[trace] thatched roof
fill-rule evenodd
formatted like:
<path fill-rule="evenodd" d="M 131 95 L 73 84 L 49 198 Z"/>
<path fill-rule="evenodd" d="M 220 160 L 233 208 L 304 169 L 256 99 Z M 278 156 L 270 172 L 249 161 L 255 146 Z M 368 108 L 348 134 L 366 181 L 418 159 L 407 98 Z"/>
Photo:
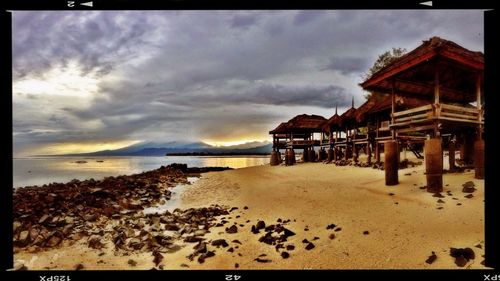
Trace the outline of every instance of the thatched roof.
<path fill-rule="evenodd" d="M 321 132 L 323 124 L 327 121 L 324 117 L 317 115 L 313 115 L 301 114 L 303 115 L 298 115 L 291 119 L 286 123 L 282 123 L 277 127 L 269 132 L 270 134 L 296 132 Z"/>
<path fill-rule="evenodd" d="M 283 123 L 279 123 L 281 124 L 279 125 L 274 129 L 270 131 L 269 130 L 269 134 L 283 134 L 287 132 L 287 127 L 286 129 L 287 123 L 285 122 L 281 122 Z"/>
<path fill-rule="evenodd" d="M 440 97 L 444 100 L 455 102 L 466 103 L 474 101 L 476 97 L 475 94 L 477 75 L 479 73 L 482 85 L 484 69 L 484 53 L 471 51 L 464 48 L 453 42 L 437 37 L 432 37 L 431 39 L 424 41 L 420 46 L 378 71 L 360 85 L 366 90 L 374 92 L 391 93 L 392 83 L 394 81 L 396 93 L 400 95 L 415 96 L 433 96 L 434 90 L 435 65 L 439 65 L 438 70 L 440 81 Z"/>
<path fill-rule="evenodd" d="M 330 132 L 330 128 L 337 127 L 341 126 L 340 125 L 340 121 L 341 121 L 340 115 L 337 114 L 337 111 L 333 116 L 328 119 L 323 125 L 322 129 L 325 131 Z"/>
<path fill-rule="evenodd" d="M 355 117 L 356 109 L 353 107 L 352 107 L 349 109 L 340 116 L 340 126 L 344 126 L 350 123 L 356 122 L 355 121 Z"/>
<path fill-rule="evenodd" d="M 298 115 L 291 119 L 287 122 L 287 129 L 293 131 L 315 131 L 313 132 L 321 131 L 322 126 L 326 120 L 323 116 L 302 114 L 303 115 Z"/>

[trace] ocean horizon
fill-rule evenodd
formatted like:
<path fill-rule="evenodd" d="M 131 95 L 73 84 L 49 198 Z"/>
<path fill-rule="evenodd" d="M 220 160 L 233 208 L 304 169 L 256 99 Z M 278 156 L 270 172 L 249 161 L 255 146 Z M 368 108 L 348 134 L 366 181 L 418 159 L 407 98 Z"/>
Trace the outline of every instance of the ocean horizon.
<path fill-rule="evenodd" d="M 96 180 L 104 179 L 104 177 L 135 174 L 155 169 L 175 163 L 179 163 L 186 164 L 190 167 L 229 167 L 235 169 L 261 165 L 269 164 L 269 156 L 243 156 L 240 155 L 236 156 L 101 156 L 54 156 L 32 157 L 17 157 L 13 158 L 13 188 L 38 185 L 39 186 L 55 182 L 62 183 L 68 182 L 74 179 L 83 180 L 92 178 Z"/>

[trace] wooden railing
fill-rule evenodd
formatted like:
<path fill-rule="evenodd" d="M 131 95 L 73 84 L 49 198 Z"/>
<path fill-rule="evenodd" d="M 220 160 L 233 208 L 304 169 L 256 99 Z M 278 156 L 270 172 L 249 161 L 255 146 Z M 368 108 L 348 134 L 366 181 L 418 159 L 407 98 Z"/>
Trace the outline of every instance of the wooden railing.
<path fill-rule="evenodd" d="M 395 112 L 393 115 L 395 123 L 390 126 L 401 126 L 429 121 L 434 119 L 449 120 L 449 121 L 464 122 L 480 124 L 484 124 L 483 112 L 480 109 L 440 103 L 442 104 L 430 104 L 403 111 Z"/>

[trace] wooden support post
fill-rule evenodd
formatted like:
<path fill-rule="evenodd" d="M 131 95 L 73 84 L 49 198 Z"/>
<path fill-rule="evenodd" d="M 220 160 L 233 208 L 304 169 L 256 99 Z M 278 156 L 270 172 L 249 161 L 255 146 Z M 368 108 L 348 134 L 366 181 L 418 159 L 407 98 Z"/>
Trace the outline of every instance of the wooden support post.
<path fill-rule="evenodd" d="M 476 92 L 477 100 L 476 100 L 478 112 L 478 121 L 481 122 L 482 122 L 482 109 L 481 90 L 481 77 L 479 73 L 478 72 L 476 79 Z M 481 140 L 482 138 L 482 124 L 479 124 L 478 133 L 478 139 Z"/>
<path fill-rule="evenodd" d="M 456 148 L 455 141 L 453 140 L 451 140 L 449 144 L 448 150 L 449 158 L 448 156 L 449 162 L 449 171 L 454 171 L 455 169 L 455 152 Z"/>
<path fill-rule="evenodd" d="M 434 71 L 434 117 L 438 118 L 440 115 L 440 92 L 439 73 L 439 65 L 440 65 L 439 61 L 436 61 Z M 437 118 L 434 122 L 435 125 L 434 130 L 434 137 L 439 137 L 440 135 L 438 125 L 438 121 Z"/>
<path fill-rule="evenodd" d="M 474 146 L 474 158 L 475 178 L 478 179 L 484 179 L 484 140 L 480 139 L 475 141 Z"/>
<path fill-rule="evenodd" d="M 391 124 L 394 124 L 395 122 L 395 118 L 394 116 L 396 103 L 395 96 L 396 96 L 395 91 L 395 80 L 393 77 L 391 85 Z M 395 131 L 393 130 L 391 130 L 392 139 L 395 139 Z"/>
<path fill-rule="evenodd" d="M 384 163 L 385 177 L 385 184 L 389 186 L 398 184 L 398 165 L 397 154 L 399 154 L 398 146 L 396 141 L 393 140 L 385 142 L 384 149 L 385 159 Z"/>
<path fill-rule="evenodd" d="M 371 157 L 372 159 L 371 151 L 370 142 L 368 142 L 366 147 L 367 155 L 367 163 L 370 164 L 371 164 Z"/>
<path fill-rule="evenodd" d="M 375 161 L 378 165 L 380 162 L 380 145 L 377 140 L 376 142 L 375 140 Z"/>
<path fill-rule="evenodd" d="M 425 164 L 427 185 L 427 191 L 433 193 L 438 193 L 443 191 L 443 179 L 442 175 L 443 171 L 443 158 L 442 143 L 441 138 L 433 138 L 428 140 L 425 140 L 424 149 Z"/>

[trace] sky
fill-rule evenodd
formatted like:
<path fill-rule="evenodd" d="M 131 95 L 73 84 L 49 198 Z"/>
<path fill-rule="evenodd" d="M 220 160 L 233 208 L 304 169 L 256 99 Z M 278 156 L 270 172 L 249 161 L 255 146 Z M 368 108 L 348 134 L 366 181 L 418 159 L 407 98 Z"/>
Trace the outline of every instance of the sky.
<path fill-rule="evenodd" d="M 77 153 L 119 148 L 140 142 L 199 141 L 220 145 L 269 140 L 268 131 L 298 114 L 317 114 L 329 119 L 337 104 L 340 114 L 349 107 L 354 97 L 355 108 L 363 103 L 365 93 L 358 85 L 380 54 L 394 47 L 405 48 L 410 51 L 432 36 L 445 38 L 473 51 L 484 51 L 483 12 L 478 10 L 358 11 L 311 10 L 305 11 L 276 11 L 17 11 L 13 11 L 13 136 L 15 157 L 43 154 Z"/>

